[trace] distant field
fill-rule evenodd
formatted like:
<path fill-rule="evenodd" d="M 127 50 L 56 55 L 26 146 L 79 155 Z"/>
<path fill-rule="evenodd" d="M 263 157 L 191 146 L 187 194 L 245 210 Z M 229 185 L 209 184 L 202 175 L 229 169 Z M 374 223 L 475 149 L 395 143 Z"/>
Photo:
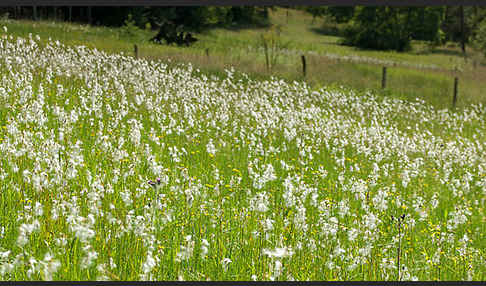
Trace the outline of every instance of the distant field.
<path fill-rule="evenodd" d="M 42 23 L 41 36 L 16 37 L 29 23 L 11 23 L 8 31 L 0 31 L 0 280 L 486 280 L 486 156 L 485 106 L 473 105 L 454 111 L 437 109 L 421 100 L 405 101 L 346 88 L 312 88 L 303 82 L 287 82 L 281 79 L 256 79 L 236 71 L 221 71 L 219 76 L 203 72 L 192 66 L 140 59 L 50 40 L 44 34 L 61 26 Z M 118 48 L 116 37 L 100 41 L 107 29 L 90 29 L 78 42 L 93 39 L 90 44 Z M 166 52 L 171 49 L 146 45 L 151 51 Z M 73 31 L 68 43 L 83 33 Z"/>
<path fill-rule="evenodd" d="M 238 70 L 248 73 L 252 78 L 268 79 L 271 74 L 289 80 L 303 80 L 300 55 L 305 54 L 307 58 L 307 70 L 306 82 L 316 88 L 326 85 L 342 85 L 361 90 L 373 90 L 380 94 L 409 100 L 422 99 L 438 108 L 450 108 L 452 101 L 453 79 L 455 75 L 460 77 L 458 106 L 462 107 L 472 103 L 486 103 L 486 87 L 482 82 L 486 77 L 486 69 L 482 56 L 469 48 L 470 57 L 466 63 L 458 47 L 443 46 L 431 51 L 424 43 L 415 43 L 413 52 L 403 53 L 359 50 L 355 48 L 338 45 L 339 37 L 324 35 L 322 31 L 322 20 L 317 19 L 312 25 L 312 17 L 302 11 L 290 10 L 288 20 L 286 10 L 280 8 L 270 14 L 272 23 L 281 28 L 280 41 L 285 48 L 279 51 L 276 66 L 269 73 L 265 67 L 265 58 L 260 39 L 261 34 L 266 33 L 267 28 L 229 29 L 214 29 L 196 36 L 201 40 L 192 47 L 186 48 L 151 44 L 148 41 L 156 32 L 143 30 L 139 31 L 137 36 L 125 36 L 119 28 L 91 27 L 74 24 L 47 22 L 17 21 L 1 22 L 12 34 L 26 37 L 30 33 L 38 34 L 44 39 L 57 39 L 67 44 L 84 45 L 112 53 L 123 52 L 132 56 L 135 42 L 139 47 L 139 56 L 151 59 L 170 59 L 174 62 L 186 62 L 213 74 L 224 74 L 223 69 L 232 66 Z M 382 65 L 389 66 L 388 88 L 383 93 L 380 89 Z M 209 59 L 205 54 L 209 48 Z"/>

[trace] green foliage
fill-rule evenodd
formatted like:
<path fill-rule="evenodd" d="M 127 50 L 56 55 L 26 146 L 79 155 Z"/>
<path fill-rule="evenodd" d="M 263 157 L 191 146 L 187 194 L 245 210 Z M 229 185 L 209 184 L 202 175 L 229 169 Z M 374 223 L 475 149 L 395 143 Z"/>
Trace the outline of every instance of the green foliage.
<path fill-rule="evenodd" d="M 436 69 L 449 70 L 462 63 L 463 72 L 461 75 L 458 104 L 462 106 L 472 102 L 485 104 L 486 86 L 478 79 L 483 78 L 485 73 L 484 66 L 479 65 L 473 70 L 473 60 L 466 63 L 456 47 L 442 47 L 431 53 L 422 42 L 412 42 L 414 51 L 403 53 L 391 51 L 359 50 L 353 47 L 336 44 L 340 37 L 327 36 L 308 27 L 313 17 L 304 11 L 291 10 L 290 22 L 286 22 L 286 9 L 280 9 L 270 14 L 270 20 L 277 25 L 282 24 L 281 41 L 292 41 L 288 52 L 279 52 L 277 64 L 270 74 L 292 81 L 302 79 L 300 54 L 306 53 L 307 67 L 306 81 L 313 86 L 320 86 L 336 83 L 362 90 L 373 88 L 380 89 L 382 65 L 388 63 L 398 66 L 388 69 L 388 87 L 395 97 L 399 95 L 411 100 L 419 98 L 439 108 L 450 107 L 453 84 L 450 74 Z M 161 45 L 154 45 L 149 42 L 137 43 L 140 53 L 140 57 L 165 60 L 170 57 L 173 63 L 180 62 L 189 62 L 201 69 L 219 76 L 225 75 L 224 68 L 231 64 L 236 69 L 250 73 L 254 77 L 264 80 L 269 78 L 266 68 L 265 56 L 261 48 L 260 35 L 263 30 L 256 28 L 246 29 L 213 29 L 204 34 L 193 33 L 200 41 L 190 49 Z M 63 23 L 20 21 L 1 22 L 1 26 L 6 25 L 10 34 L 28 37 L 29 33 L 38 34 L 44 40 L 50 38 L 74 45 L 83 45 L 110 53 L 121 52 L 133 55 L 133 40 L 119 37 L 119 28 L 112 28 Z M 155 31 L 144 30 L 139 31 L 145 40 L 155 36 Z M 208 47 L 210 52 L 210 61 L 206 56 L 205 51 Z M 317 23 L 312 27 L 320 27 Z M 481 61 L 477 57 L 476 64 Z M 344 26 L 349 24 L 338 24 Z"/>
<path fill-rule="evenodd" d="M 103 26 L 120 27 L 124 25 L 125 21 L 128 17 L 129 14 L 132 15 L 132 19 L 137 26 L 144 20 L 140 18 L 141 13 L 138 11 L 133 11 L 136 9 L 129 7 L 92 7 L 92 15 L 93 23 L 97 23 Z M 73 7 L 72 15 L 76 15 L 76 7 Z M 77 21 L 83 21 L 86 19 L 82 18 Z M 144 7 L 136 7 L 140 9 Z M 143 27 L 144 23 L 143 25 L 139 27 Z"/>
<path fill-rule="evenodd" d="M 152 8 L 147 10 L 147 16 L 152 25 L 158 26 L 163 22 L 170 21 L 177 25 L 183 25 L 187 30 L 200 31 L 206 28 L 217 26 L 229 26 L 235 24 L 242 25 L 247 24 L 264 25 L 268 25 L 268 8 L 266 7 L 245 6 L 241 7 L 221 7 L 200 6 L 196 7 L 170 7 Z"/>
<path fill-rule="evenodd" d="M 337 23 L 344 23 L 350 21 L 353 17 L 355 12 L 355 8 L 354 6 L 348 7 L 336 6 L 332 6 L 327 9 L 327 14 L 331 16 L 336 22 Z"/>
<path fill-rule="evenodd" d="M 404 51 L 410 49 L 411 36 L 407 28 L 407 20 L 404 8 L 390 7 L 359 7 L 356 12 L 351 26 L 346 31 L 343 43 L 366 49 L 389 50 Z"/>
<path fill-rule="evenodd" d="M 443 43 L 445 36 L 440 29 L 444 13 L 444 7 L 361 7 L 356 9 L 350 25 L 345 32 L 345 39 L 343 43 L 367 49 L 388 50 L 405 51 L 411 49 L 411 39 L 429 41 L 436 45 Z"/>
<path fill-rule="evenodd" d="M 7 69 L 8 60 L 0 61 L 3 90 L 0 108 L 0 130 L 3 180 L 0 195 L 0 270 L 0 280 L 177 280 L 332 280 L 484 280 L 486 271 L 484 263 L 484 163 L 486 125 L 482 107 L 469 108 L 462 112 L 437 110 L 419 101 L 409 103 L 375 95 L 371 92 L 358 92 L 344 88 L 326 88 L 315 90 L 300 82 L 288 83 L 279 79 L 256 81 L 236 72 L 220 78 L 200 73 L 185 65 L 175 66 L 124 57 L 107 57 L 83 47 L 89 62 L 73 55 L 73 50 L 42 37 L 44 43 L 28 46 L 31 42 L 2 37 L 3 59 L 20 58 Z M 394 68 L 390 70 L 390 80 L 398 76 Z M 416 78 L 424 80 L 424 74 L 419 70 Z M 63 67 L 54 74 L 50 71 L 56 67 Z"/>
<path fill-rule="evenodd" d="M 252 25 L 263 26 L 269 25 L 268 14 L 268 7 L 242 6 L 244 7 L 235 6 L 230 8 L 227 12 L 227 19 L 231 19 L 231 22 L 227 22 L 227 24 L 248 25 L 248 24 Z"/>
<path fill-rule="evenodd" d="M 441 44 L 445 39 L 445 34 L 441 31 L 440 26 L 444 17 L 445 7 L 423 7 L 419 8 L 413 7 L 408 7 L 406 13 L 409 18 L 408 23 L 408 27 L 410 28 L 410 32 L 413 39 L 418 40 L 430 41 L 436 44 Z"/>
<path fill-rule="evenodd" d="M 317 6 L 310 6 L 308 7 L 304 7 L 305 11 L 309 13 L 313 16 L 313 22 L 317 17 L 321 17 L 326 14 L 327 10 L 327 7 Z"/>
<path fill-rule="evenodd" d="M 486 19 L 484 19 L 479 25 L 477 32 L 473 39 L 473 44 L 484 53 L 485 57 L 486 55 Z"/>
<path fill-rule="evenodd" d="M 447 7 L 445 11 L 443 23 L 441 24 L 441 28 L 446 34 L 446 41 L 460 42 L 462 38 L 461 23 L 460 11 L 461 7 L 459 6 L 455 6 L 451 7 Z M 470 28 L 466 20 L 464 30 L 466 37 L 469 37 L 470 32 Z M 464 11 L 464 17 L 467 18 L 469 13 L 469 9 L 465 8 Z"/>
<path fill-rule="evenodd" d="M 10 14 L 7 12 L 0 15 L 0 20 L 3 21 L 8 21 Z"/>
<path fill-rule="evenodd" d="M 478 33 L 481 33 L 482 26 L 484 26 L 484 22 L 486 21 L 486 7 L 472 7 L 472 10 L 467 9 L 465 10 L 469 13 L 466 13 L 467 16 L 466 21 L 467 25 L 471 26 L 471 32 L 469 36 L 470 41 L 473 42 L 473 45 L 477 45 L 474 42 L 475 38 L 476 38 Z"/>
<path fill-rule="evenodd" d="M 137 27 L 133 18 L 131 14 L 129 14 L 127 18 L 124 22 L 124 27 L 123 25 L 120 29 L 120 36 L 124 38 L 140 40 L 140 33 L 141 29 Z"/>

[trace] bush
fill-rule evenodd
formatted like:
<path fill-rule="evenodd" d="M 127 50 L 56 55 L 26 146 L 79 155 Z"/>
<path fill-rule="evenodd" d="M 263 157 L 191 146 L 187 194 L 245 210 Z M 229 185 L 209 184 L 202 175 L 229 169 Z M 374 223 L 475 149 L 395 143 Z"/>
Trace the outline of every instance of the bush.
<path fill-rule="evenodd" d="M 486 19 L 484 19 L 479 25 L 479 27 L 473 39 L 472 40 L 474 46 L 478 49 L 482 51 L 485 57 L 486 57 Z"/>
<path fill-rule="evenodd" d="M 124 21 L 125 25 L 120 28 L 120 36 L 125 38 L 134 39 L 138 40 L 141 36 L 141 30 L 140 28 L 136 26 L 135 22 L 133 19 L 131 14 L 128 14 L 128 18 Z"/>
<path fill-rule="evenodd" d="M 351 45 L 366 49 L 387 50 L 405 51 L 411 49 L 411 38 L 410 33 L 406 30 L 406 26 L 403 18 L 400 14 L 400 8 L 390 7 L 364 7 L 358 10 L 349 27 L 345 30 L 343 44 Z"/>
<path fill-rule="evenodd" d="M 355 11 L 350 27 L 346 28 L 344 43 L 367 49 L 388 50 L 405 51 L 411 49 L 411 39 L 429 41 L 431 46 L 439 45 L 445 41 L 445 33 L 440 30 L 440 26 L 445 8 L 441 7 L 357 7 Z"/>

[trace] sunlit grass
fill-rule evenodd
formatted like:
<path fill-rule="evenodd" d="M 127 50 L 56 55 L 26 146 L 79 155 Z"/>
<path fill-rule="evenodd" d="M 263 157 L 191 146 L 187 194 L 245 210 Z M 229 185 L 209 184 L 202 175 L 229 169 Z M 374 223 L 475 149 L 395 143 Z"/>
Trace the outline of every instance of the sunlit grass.
<path fill-rule="evenodd" d="M 484 106 L 473 105 L 457 111 L 439 110 L 424 102 L 409 98 L 405 101 L 346 88 L 328 87 L 314 90 L 301 81 L 290 83 L 280 79 L 257 80 L 239 72 L 222 71 L 218 77 L 196 70 L 192 66 L 145 60 L 78 47 L 70 47 L 42 38 L 8 38 L 2 33 L 0 56 L 0 203 L 0 280 L 382 280 L 482 280 L 486 279 L 484 190 L 486 185 L 485 128 Z"/>
<path fill-rule="evenodd" d="M 281 42 L 287 44 L 291 52 L 282 52 L 279 56 L 276 67 L 269 73 L 265 67 L 265 57 L 261 47 L 260 36 L 268 28 L 248 28 L 212 29 L 196 35 L 199 40 L 193 47 L 178 47 L 152 44 L 148 41 L 157 31 L 140 30 L 136 38 L 124 36 L 121 28 L 92 27 L 85 25 L 45 21 L 14 21 L 2 22 L 12 34 L 27 37 L 29 33 L 39 34 L 45 41 L 50 38 L 60 40 L 67 45 L 82 45 L 112 53 L 122 52 L 128 55 L 134 55 L 134 44 L 138 45 L 140 57 L 165 60 L 170 59 L 174 62 L 190 63 L 208 73 L 217 74 L 224 74 L 224 69 L 232 66 L 249 74 L 254 78 L 268 79 L 273 75 L 290 80 L 302 80 L 301 53 L 307 56 L 307 75 L 305 80 L 314 87 L 329 85 L 344 85 L 364 91 L 372 90 L 376 93 L 404 99 L 422 99 L 438 108 L 450 108 L 452 104 L 452 86 L 454 77 L 458 76 L 460 80 L 458 107 L 462 108 L 472 103 L 485 103 L 486 88 L 481 82 L 486 72 L 486 68 L 479 63 L 479 54 L 469 47 L 469 58 L 466 63 L 458 48 L 442 47 L 431 50 L 422 43 L 414 43 L 414 51 L 403 53 L 365 50 L 339 45 L 339 37 L 321 34 L 319 30 L 323 23 L 323 19 L 316 19 L 312 24 L 312 16 L 301 11 L 291 9 L 287 20 L 287 9 L 278 8 L 270 13 L 272 24 L 281 28 Z M 387 65 L 389 70 L 388 91 L 380 91 L 382 65 Z M 351 56 L 354 60 L 349 61 L 345 58 Z M 457 68 L 460 72 L 456 73 L 452 71 Z M 205 53 L 209 50 L 209 58 Z"/>

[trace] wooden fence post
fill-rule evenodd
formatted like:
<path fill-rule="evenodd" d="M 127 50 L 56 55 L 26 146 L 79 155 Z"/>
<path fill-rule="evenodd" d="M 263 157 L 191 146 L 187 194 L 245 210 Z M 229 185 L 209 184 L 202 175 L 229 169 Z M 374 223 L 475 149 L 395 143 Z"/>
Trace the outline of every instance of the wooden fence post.
<path fill-rule="evenodd" d="M 305 77 L 306 75 L 306 60 L 304 55 L 301 55 L 302 65 L 303 76 Z"/>
<path fill-rule="evenodd" d="M 69 6 L 68 10 L 69 10 L 68 14 L 69 12 L 69 22 L 72 22 L 72 6 Z"/>
<path fill-rule="evenodd" d="M 386 88 L 387 78 L 387 68 L 388 67 L 384 66 L 382 72 L 382 82 L 381 86 L 383 90 L 384 89 Z"/>
<path fill-rule="evenodd" d="M 138 59 L 138 47 L 135 43 L 134 45 L 134 54 L 136 59 Z"/>
<path fill-rule="evenodd" d="M 36 21 L 37 21 L 37 6 L 33 6 L 33 20 Z"/>
<path fill-rule="evenodd" d="M 453 103 L 452 105 L 454 109 L 456 107 L 458 91 L 458 78 L 457 75 L 454 79 L 454 90 L 453 99 Z"/>

